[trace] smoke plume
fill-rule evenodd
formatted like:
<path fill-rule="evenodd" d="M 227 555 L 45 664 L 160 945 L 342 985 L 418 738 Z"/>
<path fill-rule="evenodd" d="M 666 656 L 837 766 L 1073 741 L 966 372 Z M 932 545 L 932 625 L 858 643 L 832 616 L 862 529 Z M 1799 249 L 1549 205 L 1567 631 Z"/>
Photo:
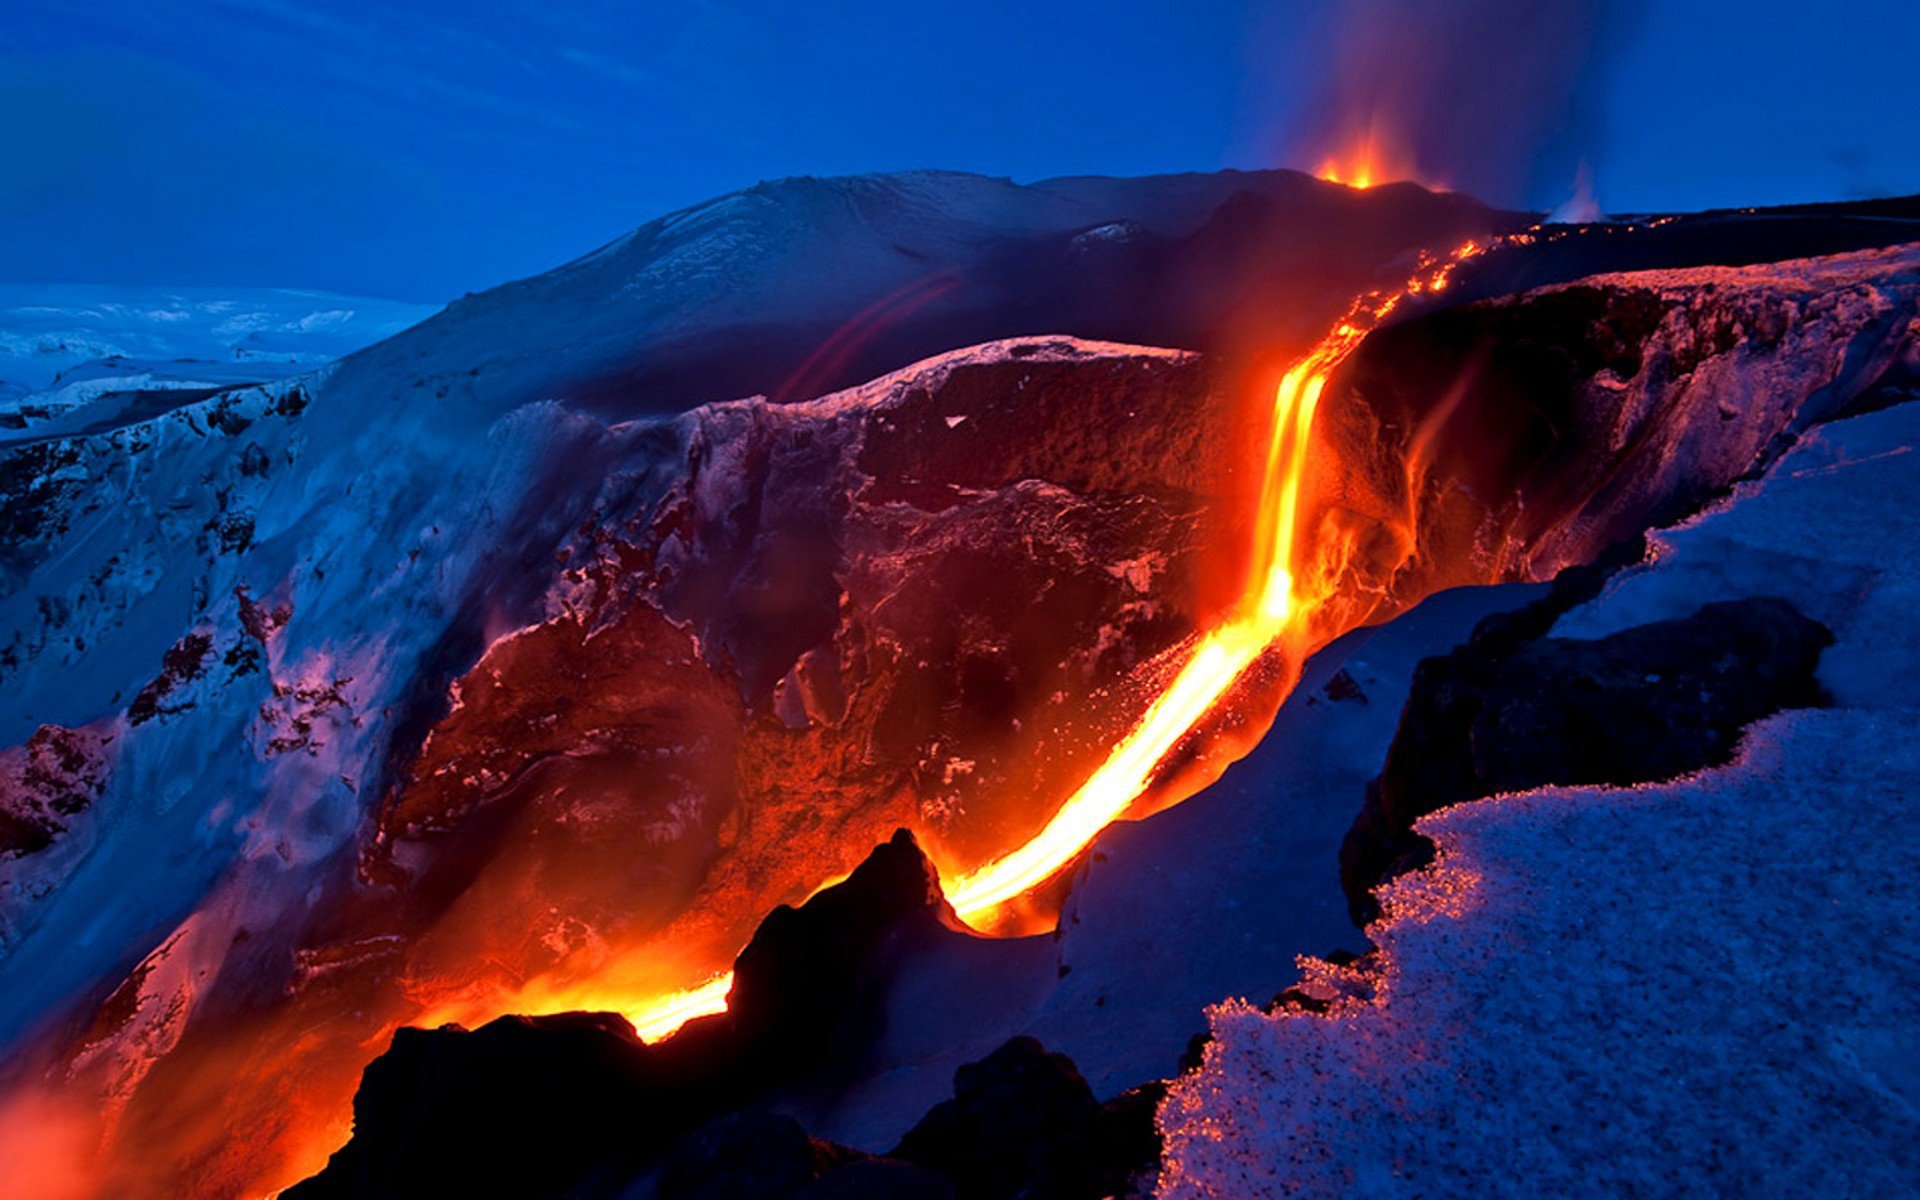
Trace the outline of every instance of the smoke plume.
<path fill-rule="evenodd" d="M 1412 176 L 1504 204 L 1558 204 L 1572 190 L 1578 165 L 1597 156 L 1604 117 L 1603 86 L 1614 52 L 1638 16 L 1641 0 L 1342 0 L 1324 75 L 1309 96 L 1293 160 L 1312 167 L 1368 144 L 1394 177 Z"/>

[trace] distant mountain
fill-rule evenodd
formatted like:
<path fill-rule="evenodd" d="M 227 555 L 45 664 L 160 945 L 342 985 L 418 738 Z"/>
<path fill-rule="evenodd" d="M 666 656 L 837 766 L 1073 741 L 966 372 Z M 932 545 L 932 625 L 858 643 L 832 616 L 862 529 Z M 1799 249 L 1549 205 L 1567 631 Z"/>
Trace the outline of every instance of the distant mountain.
<path fill-rule="evenodd" d="M 272 288 L 184 288 L 81 284 L 0 284 L 0 395 L 73 390 L 97 394 L 104 380 L 150 386 L 262 382 L 306 370 L 378 341 L 432 314 L 432 306 L 303 290 Z"/>

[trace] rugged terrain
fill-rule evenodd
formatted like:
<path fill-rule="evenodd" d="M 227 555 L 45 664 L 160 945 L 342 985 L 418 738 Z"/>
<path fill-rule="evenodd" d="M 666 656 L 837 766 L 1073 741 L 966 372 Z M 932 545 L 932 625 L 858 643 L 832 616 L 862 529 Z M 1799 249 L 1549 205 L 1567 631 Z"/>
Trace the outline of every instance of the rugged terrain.
<path fill-rule="evenodd" d="M 1920 1181 L 1920 1127 L 1912 1084 L 1920 1016 L 1912 1001 L 1913 741 L 1912 557 L 1889 550 L 1914 536 L 1916 409 L 1905 406 L 1825 426 L 1710 513 L 1657 536 L 1657 555 L 1554 624 L 1569 646 L 1594 647 L 1714 604 L 1756 597 L 1803 610 L 1834 633 L 1817 671 L 1830 705 L 1776 716 L 1752 728 L 1729 763 L 1628 788 L 1541 787 L 1447 808 L 1417 825 L 1439 848 L 1438 862 L 1387 887 L 1372 954 L 1344 965 L 1308 962 L 1300 1003 L 1268 1014 L 1236 1002 L 1215 1010 L 1204 1066 L 1178 1082 L 1160 1118 L 1168 1140 L 1163 1196 L 1619 1195 L 1906 1194 Z"/>
<path fill-rule="evenodd" d="M 414 330 L 309 376 L 123 411 L 97 427 L 15 439 L 4 448 L 0 741 L 0 1016 L 15 1092 L 37 1112 L 109 1111 L 112 1148 L 86 1168 L 111 1191 L 235 1195 L 312 1172 L 346 1139 L 347 1097 L 398 1026 L 631 1005 L 726 966 L 776 904 L 800 902 L 905 826 L 940 875 L 967 868 L 1025 838 L 1143 708 L 1180 650 L 1232 595 L 1263 380 L 1361 288 L 1405 271 L 1411 251 L 1518 228 L 1520 219 L 1405 187 L 1360 194 L 1281 174 L 1030 185 L 939 175 L 772 184 L 666 219 L 555 273 L 466 300 Z M 1141 1172 L 1138 1085 L 1172 1075 L 1209 1002 L 1288 987 L 1292 956 L 1366 945 L 1346 922 L 1339 849 L 1389 751 L 1419 658 L 1449 651 L 1480 617 L 1535 594 L 1446 588 L 1549 578 L 1702 508 L 1824 421 L 1906 398 L 1916 374 L 1920 265 L 1905 219 L 1788 214 L 1701 217 L 1695 243 L 1659 225 L 1667 269 L 1586 275 L 1637 250 L 1632 230 L 1561 230 L 1496 251 L 1453 304 L 1433 303 L 1370 338 L 1329 388 L 1306 525 L 1339 588 L 1313 620 L 1313 658 L 1266 740 L 1252 748 L 1302 663 L 1263 663 L 1137 812 L 1001 931 L 1059 930 L 990 940 L 937 923 L 849 958 L 859 994 L 819 999 L 787 1040 L 821 1038 L 834 1054 L 745 1080 L 701 1027 L 644 1053 L 615 1018 L 528 1025 L 525 1045 L 585 1043 L 587 1061 L 654 1062 L 709 1097 L 650 1131 L 657 1153 L 702 1154 L 669 1136 L 751 1100 L 803 1122 L 750 1133 L 812 1148 L 792 1186 L 895 1170 L 864 1157 L 897 1147 L 975 1060 L 959 1104 L 1003 1071 L 1062 1091 L 1073 1128 L 1126 1127 L 1120 1150 L 1074 1158 L 1074 1189 Z M 414 1050 L 459 1057 L 468 1034 L 407 1034 L 362 1088 L 362 1126 L 326 1185 L 407 1191 L 379 1144 L 408 1138 L 409 1105 L 381 1095 Z M 1020 1171 L 972 1182 L 953 1174 L 950 1140 L 901 1157 L 971 1196 L 1021 1186 Z M 578 1153 L 613 1190 L 659 1166 L 629 1145 L 618 1162 Z M 1850 252 L 1789 262 L 1755 261 L 1767 240 Z M 1794 689 L 1723 721 L 1720 746 L 1750 718 L 1808 697 Z M 496 1171 L 537 1171 L 501 1136 Z M 1395 808 L 1396 839 L 1435 804 Z M 1151 815 L 1253 752 L 1186 805 Z M 1500 271 L 1546 286 L 1499 295 Z M 1723 253 L 1727 230 L 1771 229 Z"/>

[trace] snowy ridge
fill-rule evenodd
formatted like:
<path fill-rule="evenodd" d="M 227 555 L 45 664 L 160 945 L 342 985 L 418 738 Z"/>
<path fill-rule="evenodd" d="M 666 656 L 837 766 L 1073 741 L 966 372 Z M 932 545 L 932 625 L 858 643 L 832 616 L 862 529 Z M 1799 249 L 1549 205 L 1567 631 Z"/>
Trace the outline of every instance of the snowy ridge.
<path fill-rule="evenodd" d="M 1380 952 L 1348 969 L 1306 960 L 1305 990 L 1332 1005 L 1327 1015 L 1221 1005 L 1203 1068 L 1177 1082 L 1159 1118 L 1168 1141 L 1161 1196 L 1693 1196 L 1811 1192 L 1858 1196 L 1909 1194 L 1920 1180 L 1914 944 L 1920 927 L 1908 898 L 1920 859 L 1913 833 L 1920 724 L 1909 685 L 1920 651 L 1911 618 L 1920 584 L 1908 547 L 1920 531 L 1912 499 L 1920 490 L 1920 408 L 1909 405 L 1822 428 L 1717 511 L 1663 536 L 1658 556 L 1564 619 L 1556 634 L 1586 637 L 1742 595 L 1782 595 L 1829 623 L 1838 640 L 1820 671 L 1839 708 L 1781 715 L 1755 727 L 1733 766 L 1630 790 L 1556 788 L 1456 806 L 1420 824 L 1442 850 L 1438 865 L 1388 886 L 1385 918 L 1368 929 Z"/>

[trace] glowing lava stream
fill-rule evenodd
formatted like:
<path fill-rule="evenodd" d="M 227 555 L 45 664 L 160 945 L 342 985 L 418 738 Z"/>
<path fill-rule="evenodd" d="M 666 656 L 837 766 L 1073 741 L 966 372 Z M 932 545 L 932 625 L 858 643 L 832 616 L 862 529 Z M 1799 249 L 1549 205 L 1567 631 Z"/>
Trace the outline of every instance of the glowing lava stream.
<path fill-rule="evenodd" d="M 1458 263 L 1483 249 L 1471 241 L 1442 259 L 1426 259 L 1401 289 L 1364 295 L 1341 322 L 1283 377 L 1276 390 L 1248 587 L 1233 618 L 1205 635 L 1173 681 L 1099 767 L 1035 837 L 1015 851 L 941 886 L 958 917 L 971 924 L 1046 880 L 1073 859 L 1105 827 L 1123 814 L 1149 785 L 1157 767 L 1305 607 L 1298 591 L 1296 541 L 1300 497 L 1315 412 L 1328 378 L 1366 334 L 1406 299 L 1444 289 Z M 654 1042 L 694 1018 L 724 1011 L 733 977 L 730 972 L 626 1014 L 642 1038 Z"/>

